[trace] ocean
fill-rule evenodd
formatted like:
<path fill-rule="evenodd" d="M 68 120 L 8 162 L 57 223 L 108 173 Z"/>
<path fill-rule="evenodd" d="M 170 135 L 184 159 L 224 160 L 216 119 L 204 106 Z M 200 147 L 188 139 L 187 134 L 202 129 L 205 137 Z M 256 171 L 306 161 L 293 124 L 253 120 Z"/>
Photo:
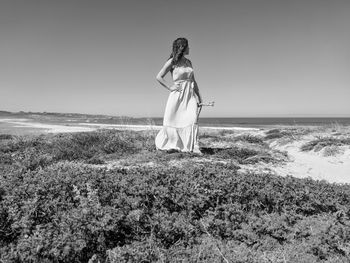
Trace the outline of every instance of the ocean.
<path fill-rule="evenodd" d="M 270 118 L 263 117 L 265 118 L 199 118 L 199 125 L 205 126 L 216 127 L 255 127 L 270 126 L 281 125 L 312 126 L 335 125 L 350 125 L 350 117 L 345 117 L 341 118 L 339 117 L 333 118 L 329 117 L 325 118 L 317 117 L 319 118 L 299 118 L 276 118 L 268 117 Z M 148 119 L 143 119 L 144 123 L 152 121 L 156 125 L 162 125 L 163 118 L 150 118 Z M 135 119 L 135 124 L 142 120 L 140 119 Z"/>

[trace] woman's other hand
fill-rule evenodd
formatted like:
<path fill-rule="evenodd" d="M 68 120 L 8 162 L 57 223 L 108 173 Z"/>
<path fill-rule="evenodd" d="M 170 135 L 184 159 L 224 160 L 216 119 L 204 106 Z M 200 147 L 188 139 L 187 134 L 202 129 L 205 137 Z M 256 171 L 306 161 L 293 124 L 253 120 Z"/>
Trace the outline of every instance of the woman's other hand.
<path fill-rule="evenodd" d="M 199 105 L 204 106 L 214 106 L 214 102 L 215 103 L 213 100 L 212 102 L 202 103 L 204 102 L 199 103 Z"/>

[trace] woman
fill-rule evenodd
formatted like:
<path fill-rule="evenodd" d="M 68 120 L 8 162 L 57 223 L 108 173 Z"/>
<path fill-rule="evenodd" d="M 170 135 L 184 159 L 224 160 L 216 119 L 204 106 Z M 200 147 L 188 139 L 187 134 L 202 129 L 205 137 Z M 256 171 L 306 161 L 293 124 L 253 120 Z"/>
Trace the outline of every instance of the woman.
<path fill-rule="evenodd" d="M 172 52 L 168 60 L 158 74 L 156 78 L 160 84 L 170 91 L 165 110 L 162 128 L 157 135 L 155 140 L 156 148 L 160 150 L 191 152 L 201 154 L 198 143 L 198 116 L 201 109 L 202 98 L 199 92 L 198 86 L 195 80 L 191 61 L 184 56 L 189 54 L 188 40 L 184 38 L 178 38 L 173 43 Z M 174 84 L 170 86 L 164 78 L 169 71 L 171 73 Z"/>

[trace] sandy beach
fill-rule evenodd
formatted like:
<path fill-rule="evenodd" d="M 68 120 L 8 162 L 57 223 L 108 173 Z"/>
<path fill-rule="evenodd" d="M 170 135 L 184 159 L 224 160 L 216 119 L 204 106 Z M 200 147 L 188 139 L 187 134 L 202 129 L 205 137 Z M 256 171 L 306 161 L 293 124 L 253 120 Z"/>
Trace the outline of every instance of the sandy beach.
<path fill-rule="evenodd" d="M 13 127 L 24 127 L 43 130 L 43 132 L 52 133 L 82 132 L 87 131 L 91 131 L 99 129 L 116 129 L 120 130 L 124 129 L 135 130 L 159 130 L 163 126 L 157 125 L 143 125 L 121 124 L 114 124 L 92 123 L 85 123 L 81 122 L 79 123 L 59 125 L 60 124 L 51 124 L 36 122 L 30 119 L 17 119 L 13 118 L 1 119 L 0 117 L 0 123 L 4 123 Z M 256 128 L 242 127 L 215 127 L 201 126 L 202 129 L 211 130 L 220 130 L 255 131 L 260 130 Z"/>
<path fill-rule="evenodd" d="M 53 124 L 48 124 L 36 122 L 34 122 L 29 119 L 0 119 L 0 123 L 2 123 L 11 127 L 16 128 L 29 128 L 33 130 L 38 130 L 39 132 L 50 133 L 58 133 L 77 132 L 92 131 L 96 129 L 87 127 L 79 126 L 61 125 Z"/>

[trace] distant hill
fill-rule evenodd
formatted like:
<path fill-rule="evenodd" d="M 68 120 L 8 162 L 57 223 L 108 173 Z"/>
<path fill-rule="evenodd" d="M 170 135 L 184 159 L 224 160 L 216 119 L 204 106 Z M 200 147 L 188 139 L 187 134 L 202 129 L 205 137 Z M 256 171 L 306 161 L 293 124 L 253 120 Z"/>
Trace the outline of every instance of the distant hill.
<path fill-rule="evenodd" d="M 43 116 L 59 117 L 88 118 L 109 118 L 111 119 L 116 118 L 120 119 L 121 118 L 129 119 L 133 119 L 133 117 L 123 116 L 116 116 L 97 114 L 99 115 L 91 114 L 70 113 L 49 112 L 33 112 L 29 111 L 29 112 L 20 111 L 18 112 L 0 111 L 0 117 L 3 116 L 23 117 L 38 116 Z"/>
<path fill-rule="evenodd" d="M 11 112 L 5 111 L 0 111 L 0 114 L 11 114 Z"/>
<path fill-rule="evenodd" d="M 48 112 L 28 112 L 20 111 L 18 112 L 0 111 L 0 118 L 19 119 L 29 119 L 37 122 L 46 123 L 54 123 L 58 124 L 69 123 L 78 123 L 82 122 L 108 124 L 141 124 L 143 125 L 152 122 L 147 118 L 137 118 L 125 116 L 116 116 L 97 114 L 92 114 L 70 113 Z"/>

